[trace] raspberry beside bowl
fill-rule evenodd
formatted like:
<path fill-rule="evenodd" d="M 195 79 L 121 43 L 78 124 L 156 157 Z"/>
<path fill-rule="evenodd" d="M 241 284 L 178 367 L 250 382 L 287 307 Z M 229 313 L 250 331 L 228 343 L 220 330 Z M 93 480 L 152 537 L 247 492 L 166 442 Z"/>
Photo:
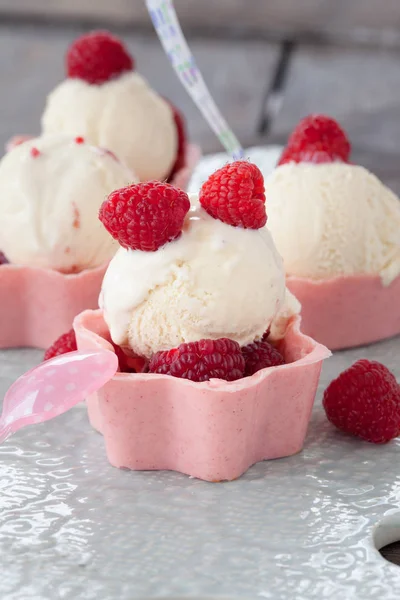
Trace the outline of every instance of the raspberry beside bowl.
<path fill-rule="evenodd" d="M 238 478 L 251 466 L 261 460 L 284 457 L 297 453 L 302 449 L 319 379 L 322 361 L 330 355 L 329 350 L 300 332 L 300 318 L 295 318 L 289 325 L 280 348 L 289 364 L 260 371 L 250 377 L 232 382 L 217 380 L 199 383 L 163 375 L 118 373 L 95 395 L 87 400 L 90 423 L 104 435 L 108 459 L 113 466 L 135 470 L 173 470 L 208 481 L 232 480 Z M 84 312 L 74 320 L 78 349 L 101 348 L 112 349 L 101 310 Z"/>

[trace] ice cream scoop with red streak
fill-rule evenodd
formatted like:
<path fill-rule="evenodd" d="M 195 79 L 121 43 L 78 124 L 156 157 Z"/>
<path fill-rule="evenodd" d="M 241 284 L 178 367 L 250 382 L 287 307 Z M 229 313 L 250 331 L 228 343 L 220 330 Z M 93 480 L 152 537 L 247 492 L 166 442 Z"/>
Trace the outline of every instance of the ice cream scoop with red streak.
<path fill-rule="evenodd" d="M 269 219 L 267 225 L 283 258 L 287 277 L 287 286 L 298 298 L 302 306 L 302 330 L 330 348 L 337 349 L 371 343 L 400 333 L 400 310 L 397 305 L 400 286 L 400 206 L 399 198 L 363 167 L 349 163 L 350 145 L 344 132 L 334 120 L 322 115 L 313 115 L 302 120 L 292 134 L 276 169 L 266 180 Z"/>
<path fill-rule="evenodd" d="M 84 311 L 74 322 L 78 348 L 103 347 L 112 348 L 111 342 L 122 346 L 128 354 L 143 355 L 146 365 L 141 373 L 119 373 L 94 397 L 88 399 L 89 416 L 93 426 L 104 434 L 109 461 L 115 466 L 136 469 L 172 469 L 210 481 L 230 480 L 238 477 L 256 461 L 290 455 L 302 449 L 323 359 L 330 355 L 327 349 L 300 333 L 297 300 L 286 292 L 282 262 L 264 225 L 267 219 L 262 175 L 254 165 L 240 160 L 219 170 L 204 184 L 198 200 L 192 197 L 192 205 L 184 192 L 160 183 L 137 184 L 112 193 L 100 209 L 100 220 L 122 246 L 106 272 L 100 299 L 102 311 Z"/>
<path fill-rule="evenodd" d="M 95 308 L 106 265 L 115 253 L 117 245 L 98 223 L 97 213 L 104 196 L 116 187 L 136 180 L 134 175 L 110 154 L 89 144 L 82 138 L 73 138 L 62 135 L 46 135 L 22 143 L 5 155 L 0 164 L 0 247 L 7 259 L 6 264 L 0 264 L 0 299 L 2 307 L 0 322 L 0 347 L 25 346 L 46 347 L 57 337 L 72 326 L 73 317 L 86 308 Z"/>

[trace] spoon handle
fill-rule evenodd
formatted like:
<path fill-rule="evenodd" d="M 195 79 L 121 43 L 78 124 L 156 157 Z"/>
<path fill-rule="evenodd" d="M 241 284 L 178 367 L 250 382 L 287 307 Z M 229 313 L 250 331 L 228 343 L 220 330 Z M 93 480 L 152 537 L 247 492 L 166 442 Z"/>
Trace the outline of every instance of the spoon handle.
<path fill-rule="evenodd" d="M 146 0 L 146 4 L 156 32 L 165 51 L 179 79 L 228 153 L 236 160 L 243 158 L 244 152 L 238 140 L 222 115 L 208 89 L 182 32 L 173 4 L 172 0 Z"/>

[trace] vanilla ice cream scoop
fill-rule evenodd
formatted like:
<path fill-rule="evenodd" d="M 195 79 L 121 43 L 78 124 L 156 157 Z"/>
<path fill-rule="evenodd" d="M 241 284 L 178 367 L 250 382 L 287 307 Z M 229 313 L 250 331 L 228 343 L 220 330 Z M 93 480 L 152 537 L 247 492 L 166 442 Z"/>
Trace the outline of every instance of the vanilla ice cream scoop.
<path fill-rule="evenodd" d="M 105 197 L 116 188 L 124 186 L 137 180 L 131 171 L 124 166 L 109 152 L 89 145 L 83 138 L 73 138 L 62 135 L 45 135 L 15 147 L 4 156 L 0 163 L 0 247 L 11 263 L 52 269 L 68 273 L 98 266 L 111 259 L 119 246 L 108 234 L 98 220 L 98 210 Z"/>
<path fill-rule="evenodd" d="M 196 341 L 205 338 L 230 338 L 243 345 L 260 338 L 271 324 L 283 305 L 285 298 L 285 280 L 282 262 L 267 229 L 246 229 L 231 226 L 213 218 L 198 206 L 195 198 L 191 198 L 192 207 L 187 216 L 181 236 L 154 252 L 120 249 L 111 262 L 104 278 L 100 301 L 113 341 L 121 346 L 129 346 L 135 353 L 147 357 L 158 351 L 173 348 L 184 342 Z"/>
<path fill-rule="evenodd" d="M 287 274 L 304 278 L 323 279 L 341 275 L 370 274 L 380 275 L 384 286 L 389 284 L 400 274 L 400 203 L 398 197 L 381 183 L 379 179 L 363 167 L 336 162 L 322 164 L 292 163 L 279 166 L 265 181 L 268 221 L 267 226 L 283 259 Z"/>
<path fill-rule="evenodd" d="M 99 85 L 93 84 L 77 78 L 68 78 L 60 84 L 50 93 L 42 119 L 42 128 L 44 133 L 56 133 L 60 132 L 72 135 L 81 135 L 94 145 L 107 148 L 136 173 L 141 181 L 153 179 L 163 180 L 169 176 L 177 156 L 178 140 L 176 127 L 172 110 L 168 103 L 155 92 L 138 73 L 130 71 Z"/>

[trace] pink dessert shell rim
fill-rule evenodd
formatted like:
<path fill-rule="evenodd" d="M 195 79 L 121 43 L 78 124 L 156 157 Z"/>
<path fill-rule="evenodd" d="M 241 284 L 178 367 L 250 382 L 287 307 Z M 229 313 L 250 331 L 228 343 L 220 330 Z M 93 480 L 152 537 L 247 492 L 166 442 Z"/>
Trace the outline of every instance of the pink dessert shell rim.
<path fill-rule="evenodd" d="M 43 267 L 23 265 L 19 265 L 11 263 L 0 265 L 0 277 L 2 272 L 19 271 L 25 270 L 25 272 L 29 271 L 33 273 L 39 273 L 55 279 L 69 279 L 74 280 L 85 277 L 89 274 L 94 274 L 101 273 L 109 263 L 109 261 L 107 261 L 101 265 L 91 268 L 85 268 L 77 272 L 67 273 L 54 269 Z"/>
<path fill-rule="evenodd" d="M 329 278 L 315 279 L 286 275 L 286 286 L 298 299 L 301 304 L 302 328 L 304 333 L 333 350 L 360 347 L 391 338 L 400 334 L 400 310 L 397 306 L 400 289 L 400 274 L 388 284 L 384 284 L 380 274 L 364 274 L 339 275 Z"/>
<path fill-rule="evenodd" d="M 292 328 L 303 342 L 310 345 L 310 351 L 301 358 L 291 363 L 263 369 L 252 375 L 238 380 L 229 382 L 215 378 L 205 382 L 195 382 L 185 379 L 179 379 L 181 384 L 187 387 L 219 392 L 223 391 L 232 393 L 257 386 L 273 373 L 287 369 L 300 368 L 320 362 L 332 355 L 329 349 L 301 332 L 301 317 L 296 316 L 289 321 L 287 329 Z M 109 350 L 114 352 L 112 344 L 85 325 L 88 319 L 102 319 L 102 310 L 86 310 L 75 317 L 73 325 L 75 332 L 84 330 L 87 340 L 97 347 Z M 118 371 L 112 378 L 121 381 L 127 381 L 131 380 L 137 382 L 174 380 L 178 379 L 169 375 L 149 373 L 124 373 Z"/>

